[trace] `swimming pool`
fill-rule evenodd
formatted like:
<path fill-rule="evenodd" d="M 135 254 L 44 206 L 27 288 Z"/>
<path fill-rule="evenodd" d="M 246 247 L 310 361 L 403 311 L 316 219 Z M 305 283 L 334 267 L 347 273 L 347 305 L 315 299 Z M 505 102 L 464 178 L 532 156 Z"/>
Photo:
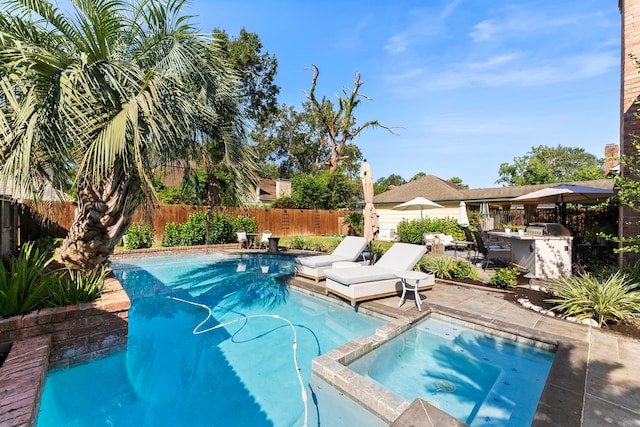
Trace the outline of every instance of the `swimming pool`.
<path fill-rule="evenodd" d="M 129 313 L 129 341 L 127 351 L 74 367 L 48 372 L 36 426 L 120 426 L 303 425 L 306 415 L 310 425 L 334 425 L 365 421 L 369 425 L 385 425 L 382 421 L 348 399 L 338 399 L 343 408 L 335 406 L 334 397 L 325 397 L 326 390 L 313 390 L 308 387 L 312 359 L 359 336 L 368 336 L 387 321 L 356 313 L 351 309 L 293 291 L 273 279 L 275 275 L 292 273 L 293 264 L 290 258 L 273 256 L 245 256 L 214 253 L 113 261 L 114 271 L 131 299 L 132 307 Z M 307 405 L 302 401 L 302 388 L 307 392 Z"/>
<path fill-rule="evenodd" d="M 361 375 L 370 378 L 408 401 L 420 398 L 471 426 L 489 425 L 496 426 L 519 426 L 531 424 L 554 357 L 550 347 L 541 343 L 536 346 L 518 342 L 466 327 L 452 318 L 432 316 L 348 365 L 349 369 Z"/>

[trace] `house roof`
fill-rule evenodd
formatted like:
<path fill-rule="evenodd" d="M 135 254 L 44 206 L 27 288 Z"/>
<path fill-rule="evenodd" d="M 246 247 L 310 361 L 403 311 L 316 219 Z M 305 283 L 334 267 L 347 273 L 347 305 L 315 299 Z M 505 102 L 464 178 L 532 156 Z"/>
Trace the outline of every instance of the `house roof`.
<path fill-rule="evenodd" d="M 428 175 L 424 177 L 387 191 L 374 197 L 374 204 L 399 204 L 420 196 L 436 202 L 446 202 L 463 201 L 467 202 L 500 201 L 507 202 L 516 197 L 558 184 L 558 183 L 502 187 L 470 189 L 464 189 L 432 175 Z M 610 178 L 598 180 L 568 182 L 573 184 L 613 190 L 614 182 Z"/>
<path fill-rule="evenodd" d="M 389 190 L 374 197 L 374 203 L 378 204 L 397 204 L 405 202 L 419 196 L 421 196 L 433 201 L 460 200 L 464 199 L 464 190 L 457 186 L 433 175 L 426 175 L 426 176 Z"/>

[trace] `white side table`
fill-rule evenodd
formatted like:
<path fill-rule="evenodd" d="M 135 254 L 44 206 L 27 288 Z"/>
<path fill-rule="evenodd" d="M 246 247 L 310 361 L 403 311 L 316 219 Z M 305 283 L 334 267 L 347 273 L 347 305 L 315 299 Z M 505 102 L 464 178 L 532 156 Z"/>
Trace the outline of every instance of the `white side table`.
<path fill-rule="evenodd" d="M 419 294 L 418 295 L 419 281 L 426 279 L 430 276 L 426 273 L 417 271 L 401 271 L 395 273 L 397 277 L 401 278 L 402 282 L 403 290 L 401 298 L 398 307 L 400 307 L 405 301 L 407 291 L 413 291 L 416 304 L 419 311 L 421 311 L 421 302 Z M 416 281 L 413 283 L 408 283 L 408 281 Z"/>

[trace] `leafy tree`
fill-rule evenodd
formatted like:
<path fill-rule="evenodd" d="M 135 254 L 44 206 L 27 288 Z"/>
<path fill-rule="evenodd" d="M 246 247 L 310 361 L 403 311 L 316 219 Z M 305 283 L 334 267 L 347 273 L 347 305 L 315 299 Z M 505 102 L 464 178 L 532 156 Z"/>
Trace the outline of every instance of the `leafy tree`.
<path fill-rule="evenodd" d="M 416 173 L 409 181 L 411 182 L 426 176 L 426 173 L 421 171 L 421 172 Z"/>
<path fill-rule="evenodd" d="M 356 120 L 353 112 L 362 99 L 372 100 L 367 96 L 361 93 L 360 89 L 364 83 L 360 79 L 360 74 L 356 71 L 353 88 L 350 93 L 343 87 L 343 97 L 337 96 L 338 100 L 337 109 L 329 99 L 323 96 L 320 102 L 316 97 L 315 92 L 319 71 L 316 66 L 312 65 L 311 69 L 313 73 L 311 89 L 305 95 L 310 102 L 313 110 L 317 116 L 322 128 L 322 144 L 330 147 L 330 155 L 325 163 L 331 173 L 336 172 L 341 162 L 348 158 L 344 151 L 344 147 L 365 129 L 369 127 L 381 127 L 396 135 L 391 128 L 380 124 L 378 120 L 369 121 L 360 126 L 356 126 Z"/>
<path fill-rule="evenodd" d="M 124 234 L 136 209 L 142 204 L 154 202 L 152 171 L 155 166 L 179 158 L 194 158 L 203 154 L 202 147 L 208 145 L 234 174 L 233 184 L 239 194 L 252 189 L 246 172 L 251 166 L 245 153 L 243 123 L 236 94 L 237 80 L 234 71 L 224 59 L 217 44 L 199 35 L 183 13 L 184 0 L 166 2 L 158 0 L 89 0 L 72 2 L 73 10 L 67 15 L 44 0 L 5 0 L 0 7 L 0 75 L 2 82 L 0 102 L 1 178 L 4 184 L 11 182 L 37 196 L 48 182 L 61 189 L 73 170 L 79 205 L 68 234 L 56 255 L 58 261 L 74 268 L 90 269 L 104 261 Z"/>
<path fill-rule="evenodd" d="M 299 175 L 292 180 L 292 196 L 295 208 L 304 209 L 322 209 L 325 207 L 327 196 L 326 182 L 323 181 L 319 175 Z"/>
<path fill-rule="evenodd" d="M 400 186 L 406 184 L 406 180 L 400 176 L 392 173 L 389 177 L 382 177 L 377 180 L 374 184 L 374 194 L 379 194 L 385 192 L 393 186 L 395 187 Z"/>
<path fill-rule="evenodd" d="M 319 124 L 313 115 L 306 111 L 299 112 L 293 107 L 283 105 L 267 126 L 262 126 L 256 133 L 254 139 L 259 142 L 255 147 L 257 158 L 264 162 L 263 169 L 270 170 L 277 168 L 277 177 L 286 178 L 291 178 L 299 173 L 310 174 L 317 172 L 328 158 L 329 152 L 321 144 Z"/>
<path fill-rule="evenodd" d="M 499 168 L 499 178 L 495 183 L 504 183 L 510 186 L 515 186 L 600 179 L 604 178 L 603 165 L 604 161 L 580 148 L 562 146 L 552 147 L 541 145 L 537 147 L 532 147 L 531 151 L 524 156 L 515 158 L 512 164 L 502 163 Z"/>
<path fill-rule="evenodd" d="M 470 187 L 468 185 L 463 183 L 462 179 L 459 177 L 453 177 L 447 180 L 447 181 L 459 187 L 467 189 Z"/>
<path fill-rule="evenodd" d="M 331 153 L 330 147 L 326 144 L 323 135 L 324 130 L 310 102 L 304 102 L 302 111 L 297 111 L 294 107 L 283 105 L 269 123 L 257 129 L 252 136 L 256 143 L 254 148 L 258 159 L 262 162 L 262 169 L 267 173 L 272 173 L 277 168 L 276 177 L 282 177 L 291 178 L 299 173 L 312 174 L 322 170 L 330 159 Z M 342 171 L 353 178 L 358 176 L 362 155 L 360 150 L 354 143 L 346 143 L 343 147 L 343 152 L 345 159 L 339 167 Z"/>
<path fill-rule="evenodd" d="M 640 152 L 640 140 L 634 139 L 631 144 L 634 154 L 629 154 L 620 156 L 620 161 L 624 168 L 623 173 L 615 176 L 614 179 L 620 206 L 630 208 L 636 211 L 640 211 L 640 181 L 638 178 L 640 175 L 640 156 L 636 155 Z M 602 233 L 602 236 L 609 240 L 620 244 L 615 252 L 632 253 L 640 253 L 640 235 L 619 236 L 615 234 Z M 634 226 L 634 223 L 629 223 L 624 226 Z M 607 203 L 612 203 L 611 198 Z"/>
<path fill-rule="evenodd" d="M 220 47 L 226 58 L 238 73 L 240 79 L 242 100 L 246 110 L 246 116 L 257 124 L 267 124 L 278 111 L 277 97 L 281 88 L 274 83 L 278 65 L 276 56 L 262 51 L 263 47 L 262 41 L 256 33 L 249 32 L 242 28 L 238 37 L 229 38 L 228 34 L 223 30 L 214 28 L 214 39 L 219 41 Z"/>
<path fill-rule="evenodd" d="M 300 174 L 292 179 L 292 196 L 280 198 L 272 203 L 272 207 L 284 208 L 307 209 L 318 209 L 331 210 L 347 208 L 353 205 L 354 193 L 353 184 L 347 176 L 341 173 L 333 173 L 325 172 L 310 175 Z"/>

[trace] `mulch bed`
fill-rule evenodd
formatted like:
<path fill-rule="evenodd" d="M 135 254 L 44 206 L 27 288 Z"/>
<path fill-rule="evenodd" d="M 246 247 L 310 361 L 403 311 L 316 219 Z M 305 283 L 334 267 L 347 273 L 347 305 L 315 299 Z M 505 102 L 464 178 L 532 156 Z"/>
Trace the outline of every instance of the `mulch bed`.
<path fill-rule="evenodd" d="M 544 300 L 552 297 L 550 294 L 540 291 L 533 290 L 526 287 L 518 287 L 513 289 L 513 292 L 505 294 L 504 299 L 518 304 L 517 300 L 521 298 L 527 298 L 531 303 L 544 309 L 551 309 L 553 306 Z M 617 324 L 615 325 L 604 325 L 601 330 L 619 334 L 640 340 L 640 327 L 626 324 Z"/>

